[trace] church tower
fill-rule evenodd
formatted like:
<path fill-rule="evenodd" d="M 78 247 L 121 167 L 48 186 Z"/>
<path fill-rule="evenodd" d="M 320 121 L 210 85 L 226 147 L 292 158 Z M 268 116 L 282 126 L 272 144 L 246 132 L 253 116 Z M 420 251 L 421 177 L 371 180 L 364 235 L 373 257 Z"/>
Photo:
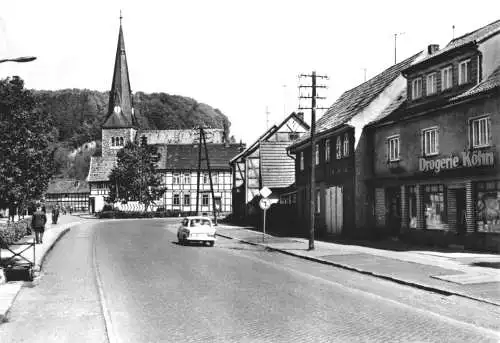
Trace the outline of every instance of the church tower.
<path fill-rule="evenodd" d="M 120 12 L 120 23 L 117 47 L 111 89 L 109 96 L 109 103 L 107 115 L 102 128 L 102 156 L 113 156 L 130 141 L 134 141 L 138 126 L 134 110 L 127 63 L 122 24 L 122 17 Z"/>

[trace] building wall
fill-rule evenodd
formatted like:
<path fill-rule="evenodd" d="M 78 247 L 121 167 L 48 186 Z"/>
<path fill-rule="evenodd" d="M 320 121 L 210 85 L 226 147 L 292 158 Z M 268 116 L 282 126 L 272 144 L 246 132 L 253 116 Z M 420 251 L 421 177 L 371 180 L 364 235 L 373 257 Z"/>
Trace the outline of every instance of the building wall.
<path fill-rule="evenodd" d="M 117 152 L 123 147 L 112 147 L 112 137 L 124 137 L 124 146 L 128 143 L 126 142 L 134 141 L 136 132 L 136 130 L 131 128 L 126 128 L 122 129 L 102 129 L 102 157 L 111 157 L 116 156 Z"/>
<path fill-rule="evenodd" d="M 456 106 L 449 109 L 445 109 L 431 115 L 417 117 L 413 120 L 401 122 L 388 126 L 378 128 L 374 134 L 374 174 L 379 177 L 395 177 L 395 172 L 388 162 L 387 138 L 394 135 L 400 134 L 400 161 L 398 165 L 398 177 L 411 176 L 419 172 L 419 160 L 422 155 L 422 140 L 421 131 L 427 128 L 437 126 L 439 134 L 439 156 L 427 158 L 430 160 L 457 155 L 469 150 L 470 146 L 469 138 L 469 119 L 479 116 L 489 114 L 491 119 L 491 133 L 500 132 L 500 99 L 492 97 L 485 100 L 481 100 L 461 106 Z M 500 135 L 492 134 L 492 148 L 487 150 L 495 154 L 496 168 L 500 167 L 500 150 L 494 147 L 500 147 Z"/>

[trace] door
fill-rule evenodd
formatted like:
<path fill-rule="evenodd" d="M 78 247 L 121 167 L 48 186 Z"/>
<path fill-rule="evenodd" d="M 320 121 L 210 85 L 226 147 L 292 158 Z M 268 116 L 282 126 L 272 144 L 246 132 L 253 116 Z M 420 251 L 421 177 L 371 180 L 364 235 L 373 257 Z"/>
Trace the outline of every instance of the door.
<path fill-rule="evenodd" d="M 389 234 L 392 236 L 398 236 L 400 232 L 401 226 L 401 195 L 399 187 L 394 187 L 390 188 L 387 188 L 386 192 L 387 206 L 387 222 Z"/>
<path fill-rule="evenodd" d="M 466 215 L 466 196 L 465 189 L 456 189 L 455 193 L 456 197 L 456 215 L 457 231 L 459 235 L 461 235 L 465 234 L 466 230 L 466 219 L 465 221 Z"/>
<path fill-rule="evenodd" d="M 335 186 L 326 189 L 325 194 L 325 217 L 327 232 L 329 234 L 340 234 L 342 230 L 343 222 L 343 191 L 342 187 Z"/>

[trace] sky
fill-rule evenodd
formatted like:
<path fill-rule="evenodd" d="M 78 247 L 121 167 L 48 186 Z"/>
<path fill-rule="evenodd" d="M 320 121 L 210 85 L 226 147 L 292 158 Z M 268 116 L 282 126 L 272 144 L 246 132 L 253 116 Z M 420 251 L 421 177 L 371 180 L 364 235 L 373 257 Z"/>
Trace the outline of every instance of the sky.
<path fill-rule="evenodd" d="M 105 91 L 110 90 L 119 26 L 119 16 L 121 12 L 132 92 L 161 92 L 190 97 L 221 110 L 231 121 L 231 134 L 250 145 L 271 125 L 279 123 L 299 106 L 310 107 L 309 100 L 299 102 L 298 85 L 310 82 L 306 79 L 299 80 L 298 75 L 316 73 L 330 78 L 320 83 L 328 87 L 317 92 L 326 99 L 318 102 L 318 107 L 329 107 L 343 93 L 386 69 L 394 63 L 394 36 L 397 32 L 397 61 L 407 58 L 434 43 L 443 47 L 452 39 L 500 19 L 500 1 L 435 1 L 401 1 L 267 0 L 238 1 L 234 0 L 135 1 L 95 0 L 78 1 L 34 0 L 14 1 L 0 0 L 0 59 L 23 56 L 37 56 L 36 60 L 29 63 L 0 63 L 0 77 L 19 75 L 24 79 L 26 88 L 51 90 L 77 88 Z M 304 109 L 306 121 L 310 122 L 310 111 Z M 324 111 L 317 111 L 318 119 Z"/>

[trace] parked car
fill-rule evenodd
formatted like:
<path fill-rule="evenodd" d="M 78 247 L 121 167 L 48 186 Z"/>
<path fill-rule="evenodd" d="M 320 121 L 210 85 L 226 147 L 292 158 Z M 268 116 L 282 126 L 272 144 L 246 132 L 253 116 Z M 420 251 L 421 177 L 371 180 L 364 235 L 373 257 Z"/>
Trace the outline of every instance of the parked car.
<path fill-rule="evenodd" d="M 177 236 L 179 244 L 183 244 L 196 242 L 206 244 L 210 246 L 214 246 L 216 240 L 215 236 L 216 234 L 216 230 L 212 223 L 212 221 L 210 218 L 201 216 L 190 216 L 183 219 L 179 227 L 177 232 Z"/>

